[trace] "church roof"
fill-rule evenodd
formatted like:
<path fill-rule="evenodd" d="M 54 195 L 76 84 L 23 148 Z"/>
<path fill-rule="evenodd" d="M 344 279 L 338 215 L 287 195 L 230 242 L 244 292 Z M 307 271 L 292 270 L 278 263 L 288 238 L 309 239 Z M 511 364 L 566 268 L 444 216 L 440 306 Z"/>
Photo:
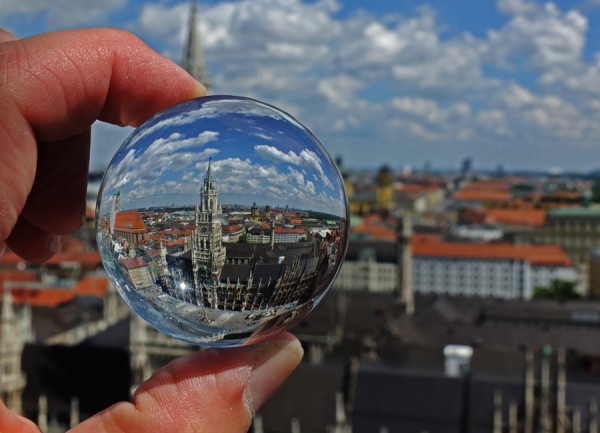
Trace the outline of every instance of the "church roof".
<path fill-rule="evenodd" d="M 132 210 L 117 212 L 115 216 L 115 230 L 124 232 L 137 233 L 146 233 L 147 231 L 146 227 L 144 223 L 138 210 Z"/>

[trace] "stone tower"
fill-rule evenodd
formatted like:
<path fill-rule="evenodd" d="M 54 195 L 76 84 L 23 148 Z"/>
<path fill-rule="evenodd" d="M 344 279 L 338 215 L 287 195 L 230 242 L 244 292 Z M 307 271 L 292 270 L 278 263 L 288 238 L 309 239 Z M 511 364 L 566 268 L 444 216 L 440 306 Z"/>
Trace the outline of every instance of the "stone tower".
<path fill-rule="evenodd" d="M 397 237 L 398 278 L 397 301 L 405 307 L 406 314 L 410 316 L 414 313 L 414 296 L 412 284 L 412 244 L 411 246 L 413 232 L 412 227 L 412 219 L 407 213 L 399 219 Z"/>
<path fill-rule="evenodd" d="M 8 288 L 4 288 L 2 295 L 2 305 L 0 321 L 0 397 L 5 403 L 10 410 L 18 414 L 22 411 L 22 396 L 26 383 L 26 379 L 24 374 L 21 369 L 21 360 L 24 347 L 26 342 L 28 331 L 27 317 L 23 314 L 16 314 L 12 299 L 11 293 Z"/>
<path fill-rule="evenodd" d="M 193 242 L 192 257 L 195 287 L 207 286 L 211 287 L 218 282 L 225 260 L 226 250 L 222 242 L 221 222 L 222 213 L 215 181 L 212 174 L 210 159 L 207 171 L 201 191 L 199 205 L 197 205 L 195 218 L 196 228 Z"/>
<path fill-rule="evenodd" d="M 376 178 L 376 207 L 377 211 L 386 213 L 391 210 L 393 203 L 393 177 L 391 169 L 385 164 L 379 171 Z"/>
<path fill-rule="evenodd" d="M 198 11 L 197 0 L 191 0 L 190 5 L 190 11 L 188 29 L 188 33 L 183 62 L 184 69 L 205 86 L 208 90 L 210 87 L 210 81 L 207 73 L 199 28 Z"/>

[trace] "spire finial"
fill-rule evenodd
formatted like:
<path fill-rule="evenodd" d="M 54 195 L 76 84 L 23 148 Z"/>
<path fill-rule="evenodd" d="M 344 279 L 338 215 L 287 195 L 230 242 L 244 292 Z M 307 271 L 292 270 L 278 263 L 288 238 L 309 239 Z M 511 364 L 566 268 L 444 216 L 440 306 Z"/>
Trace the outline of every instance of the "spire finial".
<path fill-rule="evenodd" d="M 190 0 L 190 13 L 188 27 L 188 33 L 183 62 L 184 69 L 200 82 L 209 90 L 210 85 L 210 81 L 207 74 L 201 39 L 198 27 L 198 13 L 197 0 Z"/>

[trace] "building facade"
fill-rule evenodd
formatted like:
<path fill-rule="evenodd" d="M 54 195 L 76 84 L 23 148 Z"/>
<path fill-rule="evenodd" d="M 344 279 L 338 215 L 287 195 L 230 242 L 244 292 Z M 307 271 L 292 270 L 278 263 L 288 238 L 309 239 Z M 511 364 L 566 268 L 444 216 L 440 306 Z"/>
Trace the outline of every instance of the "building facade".
<path fill-rule="evenodd" d="M 196 209 L 195 219 L 196 225 L 196 231 L 193 239 L 192 258 L 195 285 L 198 287 L 204 284 L 212 284 L 219 279 L 221 271 L 225 262 L 226 250 L 222 242 L 222 233 L 221 226 L 222 212 L 219 200 L 216 184 L 212 174 L 211 165 L 210 160 L 207 171 L 201 191 L 200 202 Z"/>
<path fill-rule="evenodd" d="M 413 242 L 413 287 L 415 292 L 490 297 L 509 299 L 530 299 L 533 295 L 536 287 L 548 287 L 553 280 L 578 281 L 578 275 L 571 261 L 561 249 L 555 246 L 496 244 L 480 244 L 453 242 L 444 242 L 434 236 L 417 236 Z"/>
<path fill-rule="evenodd" d="M 520 243 L 554 244 L 559 245 L 577 266 L 587 267 L 592 248 L 600 246 L 600 209 L 592 208 L 572 207 L 574 208 L 559 208 L 547 211 L 544 225 L 540 228 L 515 232 L 515 240 Z"/>

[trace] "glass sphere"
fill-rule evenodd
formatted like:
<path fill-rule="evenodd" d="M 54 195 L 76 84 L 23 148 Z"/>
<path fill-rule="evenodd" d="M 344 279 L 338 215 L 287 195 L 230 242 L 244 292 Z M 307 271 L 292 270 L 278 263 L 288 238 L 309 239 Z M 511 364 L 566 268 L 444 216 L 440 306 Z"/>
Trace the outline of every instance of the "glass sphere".
<path fill-rule="evenodd" d="M 331 286 L 346 252 L 348 233 L 348 213 L 343 181 L 330 156 L 312 133 L 291 116 L 272 106 L 247 98 L 224 96 L 210 96 L 187 101 L 161 112 L 133 132 L 122 145 L 107 168 L 100 190 L 96 209 L 97 241 L 104 266 L 115 288 L 135 312 L 153 327 L 174 338 L 195 344 L 226 347 L 258 342 L 295 324 L 313 309 Z"/>

